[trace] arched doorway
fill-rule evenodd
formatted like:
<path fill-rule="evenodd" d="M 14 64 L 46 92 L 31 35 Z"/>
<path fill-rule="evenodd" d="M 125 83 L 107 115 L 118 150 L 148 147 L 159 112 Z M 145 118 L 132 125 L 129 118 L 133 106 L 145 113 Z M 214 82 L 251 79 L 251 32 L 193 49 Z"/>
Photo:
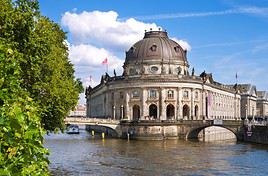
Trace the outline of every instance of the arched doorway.
<path fill-rule="evenodd" d="M 155 104 L 151 104 L 149 107 L 149 116 L 153 118 L 154 119 L 158 118 L 157 117 L 157 106 Z"/>
<path fill-rule="evenodd" d="M 194 115 L 196 119 L 197 121 L 198 119 L 199 113 L 199 109 L 197 105 L 196 104 L 194 111 Z"/>
<path fill-rule="evenodd" d="M 189 114 L 190 110 L 188 105 L 184 105 L 183 108 L 183 118 L 186 118 L 188 120 L 190 115 Z"/>
<path fill-rule="evenodd" d="M 133 109 L 133 120 L 139 120 L 140 118 L 140 107 L 138 105 L 134 105 L 132 111 Z"/>
<path fill-rule="evenodd" d="M 174 119 L 175 117 L 175 107 L 171 104 L 169 104 L 166 109 L 166 114 L 167 120 Z"/>

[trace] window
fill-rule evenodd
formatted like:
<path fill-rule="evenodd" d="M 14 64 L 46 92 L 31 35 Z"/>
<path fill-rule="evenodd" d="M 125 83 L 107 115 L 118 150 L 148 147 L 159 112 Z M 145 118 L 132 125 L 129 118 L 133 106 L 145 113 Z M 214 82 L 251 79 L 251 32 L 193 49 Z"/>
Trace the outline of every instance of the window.
<path fill-rule="evenodd" d="M 123 99 L 124 97 L 124 96 L 123 92 L 120 92 L 120 98 Z"/>
<path fill-rule="evenodd" d="M 134 68 L 130 68 L 129 73 L 131 75 L 136 75 L 136 69 Z"/>
<path fill-rule="evenodd" d="M 157 72 L 158 71 L 158 67 L 154 66 L 151 67 L 151 72 Z"/>
<path fill-rule="evenodd" d="M 176 72 L 179 74 L 177 75 L 181 74 L 182 68 L 181 67 L 177 67 L 176 70 Z"/>
<path fill-rule="evenodd" d="M 180 52 L 180 48 L 182 48 L 180 46 L 176 46 L 175 48 L 174 46 L 174 50 L 177 52 Z"/>
<path fill-rule="evenodd" d="M 139 91 L 138 90 L 134 90 L 132 93 L 132 96 L 133 98 L 137 98 L 141 95 L 139 95 Z"/>
<path fill-rule="evenodd" d="M 157 93 L 156 90 L 150 90 L 149 93 L 149 97 L 152 98 L 156 98 L 157 97 Z"/>
<path fill-rule="evenodd" d="M 189 92 L 188 91 L 184 91 L 183 94 L 183 98 L 188 98 L 189 96 Z"/>
<path fill-rule="evenodd" d="M 197 100 L 199 95 L 198 94 L 197 90 L 195 93 L 195 99 Z"/>
<path fill-rule="evenodd" d="M 157 48 L 157 45 L 155 44 L 153 44 L 150 48 L 151 51 L 155 52 Z"/>
<path fill-rule="evenodd" d="M 169 99 L 173 99 L 174 97 L 174 91 L 172 90 L 168 90 L 168 97 Z"/>

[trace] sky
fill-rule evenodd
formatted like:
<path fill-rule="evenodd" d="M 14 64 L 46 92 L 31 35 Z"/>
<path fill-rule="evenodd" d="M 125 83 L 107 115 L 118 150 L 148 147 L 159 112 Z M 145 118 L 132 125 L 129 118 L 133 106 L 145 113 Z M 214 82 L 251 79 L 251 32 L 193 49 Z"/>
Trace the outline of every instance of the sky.
<path fill-rule="evenodd" d="M 208 73 L 212 73 L 215 81 L 225 84 L 236 84 L 236 72 L 238 76 L 238 83 L 250 83 L 257 86 L 257 90 L 264 90 L 268 91 L 268 0 L 204 0 L 200 1 L 194 0 L 137 0 L 133 1 L 127 0 L 39 0 L 41 13 L 60 25 L 67 34 L 67 40 L 66 42 L 69 46 L 69 57 L 75 68 L 75 74 L 77 78 L 81 78 L 85 87 L 90 86 L 95 87 L 100 81 L 101 75 L 106 72 L 106 66 L 102 64 L 104 59 L 108 58 L 108 71 L 111 76 L 115 68 L 117 75 L 122 74 L 122 67 L 125 57 L 125 52 L 136 42 L 143 38 L 145 30 L 166 30 L 170 38 L 178 42 L 183 48 L 188 50 L 188 61 L 190 65 L 190 69 L 194 68 L 197 75 L 205 70 Z M 80 95 L 80 103 L 85 103 L 84 95 Z"/>

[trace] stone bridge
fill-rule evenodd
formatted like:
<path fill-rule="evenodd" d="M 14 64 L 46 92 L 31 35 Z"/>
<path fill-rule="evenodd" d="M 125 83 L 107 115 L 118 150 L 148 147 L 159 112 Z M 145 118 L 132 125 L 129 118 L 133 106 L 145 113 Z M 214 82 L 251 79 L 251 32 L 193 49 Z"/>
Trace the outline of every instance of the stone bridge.
<path fill-rule="evenodd" d="M 198 134 L 204 129 L 208 127 L 215 126 L 221 127 L 227 129 L 233 133 L 234 133 L 238 140 L 242 140 L 244 133 L 244 126 L 243 121 L 237 120 L 181 120 L 177 121 L 171 120 L 167 121 L 153 120 L 131 121 L 127 120 L 114 120 L 110 119 L 88 118 L 83 117 L 79 118 L 66 118 L 65 121 L 66 124 L 71 124 L 86 125 L 88 130 L 94 130 L 97 132 L 104 132 L 108 135 L 121 138 L 126 138 L 129 133 L 130 138 L 137 139 L 167 139 L 171 138 L 188 139 L 193 139 L 198 138 Z"/>

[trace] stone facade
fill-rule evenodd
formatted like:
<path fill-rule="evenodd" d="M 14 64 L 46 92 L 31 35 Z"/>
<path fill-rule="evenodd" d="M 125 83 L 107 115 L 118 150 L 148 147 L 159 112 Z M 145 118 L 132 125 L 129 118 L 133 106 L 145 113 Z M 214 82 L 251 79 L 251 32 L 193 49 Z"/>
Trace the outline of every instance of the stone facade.
<path fill-rule="evenodd" d="M 77 116 L 81 117 L 81 116 L 85 117 L 86 115 L 86 106 L 81 104 L 79 105 L 77 105 L 74 110 L 70 111 L 69 116 L 75 116 L 73 117 Z"/>
<path fill-rule="evenodd" d="M 268 92 L 262 91 L 257 91 L 257 116 L 263 116 L 267 117 L 268 115 Z"/>
<path fill-rule="evenodd" d="M 232 86 L 223 85 L 213 80 L 212 74 L 204 72 L 199 75 L 195 75 L 194 68 L 189 75 L 189 67 L 186 55 L 188 51 L 184 51 L 178 43 L 168 38 L 167 33 L 162 31 L 151 31 L 145 33 L 145 37 L 132 46 L 126 53 L 126 57 L 124 65 L 124 73 L 120 76 L 111 76 L 107 74 L 102 76 L 101 83 L 94 88 L 88 87 L 86 91 L 87 107 L 87 117 L 138 120 L 194 120 L 215 119 L 234 120 L 239 119 L 244 112 L 240 109 L 248 103 L 248 114 L 256 115 L 256 103 L 253 105 L 257 97 L 249 98 L 239 93 L 237 89 Z"/>

